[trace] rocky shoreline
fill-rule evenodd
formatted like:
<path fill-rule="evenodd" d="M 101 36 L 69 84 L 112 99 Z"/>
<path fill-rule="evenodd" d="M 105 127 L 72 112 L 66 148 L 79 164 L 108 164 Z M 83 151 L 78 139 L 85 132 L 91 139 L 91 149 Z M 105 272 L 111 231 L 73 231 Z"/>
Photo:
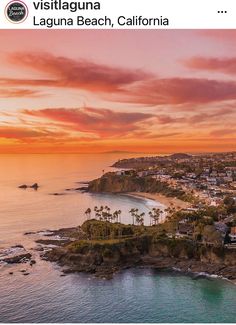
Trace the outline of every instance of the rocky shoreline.
<path fill-rule="evenodd" d="M 33 231 L 24 235 L 44 235 L 39 239 L 35 239 L 35 243 L 40 244 L 40 256 L 43 260 L 56 263 L 61 267 L 62 275 L 64 275 L 75 272 L 82 272 L 92 274 L 96 277 L 107 279 L 112 279 L 115 274 L 129 268 L 150 268 L 158 271 L 180 273 L 191 276 L 194 279 L 206 277 L 210 276 L 224 278 L 236 283 L 236 250 L 225 247 L 217 247 L 210 245 L 201 245 L 186 239 L 172 239 L 161 236 L 156 233 L 155 227 L 144 227 L 119 224 L 120 223 L 113 224 L 108 222 L 93 220 L 88 220 L 81 227 L 65 228 L 57 230 L 51 230 L 33 233 Z M 32 266 L 35 262 L 31 253 L 27 252 L 23 246 L 18 245 L 8 249 L 2 250 L 1 261 L 8 264 L 16 264 L 27 263 Z M 93 239 L 94 234 L 99 235 L 105 229 L 110 238 L 112 233 L 114 238 L 117 230 L 122 238 Z"/>
<path fill-rule="evenodd" d="M 115 274 L 124 270 L 134 268 L 148 268 L 163 272 L 176 272 L 193 277 L 195 279 L 210 277 L 211 276 L 229 280 L 236 284 L 236 267 L 228 267 L 224 265 L 210 264 L 205 263 L 194 260 L 187 260 L 168 257 L 163 257 L 153 258 L 148 255 L 143 257 L 139 260 L 134 260 L 118 265 L 107 265 L 106 263 L 99 265 L 89 264 L 91 265 L 79 265 L 71 263 L 74 257 L 70 256 L 70 262 L 63 259 L 63 254 L 57 252 L 55 256 L 55 250 L 52 254 L 48 252 L 44 255 L 43 259 L 52 262 L 58 263 L 62 268 L 62 272 L 65 274 L 80 272 L 92 274 L 96 277 L 111 280 Z"/>
<path fill-rule="evenodd" d="M 160 271 L 177 271 L 197 278 L 209 275 L 226 278 L 232 281 L 236 281 L 236 250 L 208 245 L 200 245 L 185 239 L 173 239 L 156 236 L 152 229 L 139 233 L 137 227 L 133 228 L 134 234 L 121 239 L 115 239 L 97 240 L 91 239 L 91 230 L 93 226 L 97 227 L 99 222 L 100 226 L 109 227 L 108 223 L 92 220 L 84 223 L 81 228 L 82 239 L 78 240 L 73 239 L 68 243 L 64 244 L 60 243 L 58 246 L 46 251 L 42 254 L 42 258 L 50 262 L 54 262 L 61 266 L 64 273 L 81 272 L 90 273 L 97 277 L 108 279 L 112 278 L 114 274 L 128 268 L 151 268 Z M 127 230 L 130 226 L 120 225 L 123 232 Z M 155 227 L 143 227 L 146 229 Z"/>

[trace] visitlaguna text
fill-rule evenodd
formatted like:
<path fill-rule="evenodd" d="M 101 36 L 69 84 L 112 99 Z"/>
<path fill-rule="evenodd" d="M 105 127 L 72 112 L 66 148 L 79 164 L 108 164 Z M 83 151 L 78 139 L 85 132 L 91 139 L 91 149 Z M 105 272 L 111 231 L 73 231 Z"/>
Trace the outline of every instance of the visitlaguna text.
<path fill-rule="evenodd" d="M 87 27 L 91 26 L 92 27 L 100 26 L 102 27 L 115 28 L 121 26 L 145 26 L 150 27 L 157 26 L 169 26 L 169 19 L 161 16 L 155 17 L 145 17 L 141 15 L 136 15 L 129 17 L 122 15 L 115 18 L 112 18 L 106 15 L 98 17 L 98 16 L 92 18 L 91 13 L 88 15 L 79 15 L 75 17 L 73 16 L 67 18 L 63 17 L 45 17 L 45 14 L 42 18 L 38 15 L 33 16 L 33 25 L 36 26 L 49 28 L 58 27 L 74 26 Z M 38 1 L 33 1 L 33 6 L 35 10 L 40 11 L 68 11 L 72 13 L 72 14 L 83 11 L 100 11 L 102 8 L 100 2 L 81 2 L 71 1 L 73 2 L 58 0 L 53 0 L 47 1 L 42 0 Z"/>

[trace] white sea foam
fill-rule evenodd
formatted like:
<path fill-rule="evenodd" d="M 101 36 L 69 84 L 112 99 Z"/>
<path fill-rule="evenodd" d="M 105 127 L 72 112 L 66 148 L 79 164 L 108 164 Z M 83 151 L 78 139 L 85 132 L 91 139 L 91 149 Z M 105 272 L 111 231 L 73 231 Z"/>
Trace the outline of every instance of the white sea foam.
<path fill-rule="evenodd" d="M 0 257 L 7 256 L 7 255 L 16 254 L 25 250 L 24 249 L 23 247 L 14 246 L 14 247 L 7 248 L 5 249 L 1 249 L 0 252 Z"/>
<path fill-rule="evenodd" d="M 25 252 L 26 252 L 24 247 L 18 246 L 12 246 L 12 247 L 1 249 L 0 250 L 0 261 L 7 257 L 13 257 Z"/>

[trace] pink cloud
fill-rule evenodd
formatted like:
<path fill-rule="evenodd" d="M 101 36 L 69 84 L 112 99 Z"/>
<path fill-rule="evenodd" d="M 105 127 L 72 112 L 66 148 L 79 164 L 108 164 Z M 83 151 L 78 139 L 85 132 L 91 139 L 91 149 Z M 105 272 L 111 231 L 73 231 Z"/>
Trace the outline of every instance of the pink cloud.
<path fill-rule="evenodd" d="M 56 109 L 50 108 L 52 109 L 30 110 L 25 110 L 24 114 L 33 116 L 42 117 L 53 121 L 60 122 L 64 128 L 69 129 L 76 131 L 88 133 L 93 133 L 98 135 L 101 137 L 111 137 L 116 136 L 123 135 L 141 128 L 141 123 L 146 121 L 154 117 L 154 115 L 145 113 L 131 113 L 115 112 L 111 110 L 107 109 L 82 108 L 72 109 L 58 108 Z"/>
<path fill-rule="evenodd" d="M 233 81 L 225 81 L 200 78 L 160 78 L 144 71 L 118 68 L 95 63 L 83 60 L 75 60 L 64 57 L 58 57 L 50 54 L 40 53 L 16 53 L 10 56 L 10 61 L 16 66 L 38 71 L 42 78 L 25 79 L 21 78 L 17 79 L 7 78 L 0 79 L 0 84 L 7 86 L 36 86 L 57 87 L 77 89 L 81 89 L 97 93 L 102 93 L 102 96 L 111 101 L 131 103 L 147 105 L 196 105 L 236 99 L 236 83 Z M 194 66 L 208 67 L 211 63 L 212 68 L 219 69 L 236 71 L 236 63 L 232 58 L 230 62 L 232 68 L 228 68 L 229 63 L 222 60 L 207 62 L 203 59 L 193 59 L 188 64 Z"/>
<path fill-rule="evenodd" d="M 126 92 L 126 96 L 122 100 L 135 103 L 155 105 L 166 105 L 201 104 L 236 99 L 236 83 L 228 81 L 229 82 L 204 79 L 182 78 L 169 78 L 167 79 L 156 79 L 144 82 L 137 83 L 133 86 L 130 86 Z M 118 96 L 116 99 L 119 100 Z"/>
<path fill-rule="evenodd" d="M 119 68 L 115 68 L 100 64 L 93 63 L 86 60 L 75 60 L 64 57 L 59 57 L 45 53 L 16 53 L 11 55 L 9 59 L 11 63 L 18 66 L 22 66 L 26 68 L 35 70 L 46 74 L 48 78 L 41 80 L 42 79 L 25 80 L 25 84 L 36 85 L 49 85 L 57 87 L 76 88 L 99 92 L 114 91 L 114 92 L 119 91 L 120 87 L 127 85 L 134 82 L 150 78 L 151 74 L 138 70 L 132 70 Z M 8 79 L 8 83 L 14 83 L 14 79 Z"/>
<path fill-rule="evenodd" d="M 224 136 L 236 134 L 236 128 L 234 129 L 223 129 L 215 130 L 210 133 L 211 136 L 218 137 L 224 137 Z"/>
<path fill-rule="evenodd" d="M 186 66 L 187 66 L 194 69 L 211 71 L 216 72 L 220 72 L 228 74 L 236 74 L 236 58 L 209 58 L 199 57 L 195 57 L 188 60 L 186 62 Z"/>

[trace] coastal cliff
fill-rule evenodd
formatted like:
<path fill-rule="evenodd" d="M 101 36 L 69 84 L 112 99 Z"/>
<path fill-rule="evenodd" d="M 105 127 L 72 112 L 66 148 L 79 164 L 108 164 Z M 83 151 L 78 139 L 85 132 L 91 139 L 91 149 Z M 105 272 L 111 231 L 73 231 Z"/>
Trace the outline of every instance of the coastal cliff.
<path fill-rule="evenodd" d="M 127 176 L 120 176 L 116 174 L 111 172 L 104 175 L 100 178 L 90 181 L 88 185 L 88 191 L 91 192 L 102 192 L 119 193 L 124 192 L 141 191 L 145 186 L 144 181 L 139 179 L 135 177 Z"/>
<path fill-rule="evenodd" d="M 202 272 L 214 274 L 234 280 L 236 277 L 236 250 L 220 246 L 206 245 L 187 239 L 181 239 L 169 238 L 159 232 L 157 227 L 144 227 L 118 224 L 120 223 L 113 224 L 106 222 L 94 220 L 89 220 L 84 223 L 81 228 L 88 238 L 85 240 L 76 240 L 45 253 L 44 258 L 50 261 L 56 262 L 60 265 L 64 267 L 65 272 L 88 272 L 100 277 L 111 278 L 114 273 L 125 268 L 136 267 L 149 267 L 166 270 L 175 268 L 185 272 Z M 102 236 L 106 239 L 94 239 Z"/>
<path fill-rule="evenodd" d="M 101 193 L 118 193 L 137 192 L 160 193 L 168 197 L 175 197 L 180 199 L 184 201 L 191 201 L 191 199 L 184 191 L 177 189 L 172 188 L 167 184 L 147 176 L 148 177 L 140 177 L 135 174 L 122 175 L 118 175 L 113 172 L 104 174 L 101 178 L 96 179 L 89 182 L 87 190 L 90 192 Z"/>

